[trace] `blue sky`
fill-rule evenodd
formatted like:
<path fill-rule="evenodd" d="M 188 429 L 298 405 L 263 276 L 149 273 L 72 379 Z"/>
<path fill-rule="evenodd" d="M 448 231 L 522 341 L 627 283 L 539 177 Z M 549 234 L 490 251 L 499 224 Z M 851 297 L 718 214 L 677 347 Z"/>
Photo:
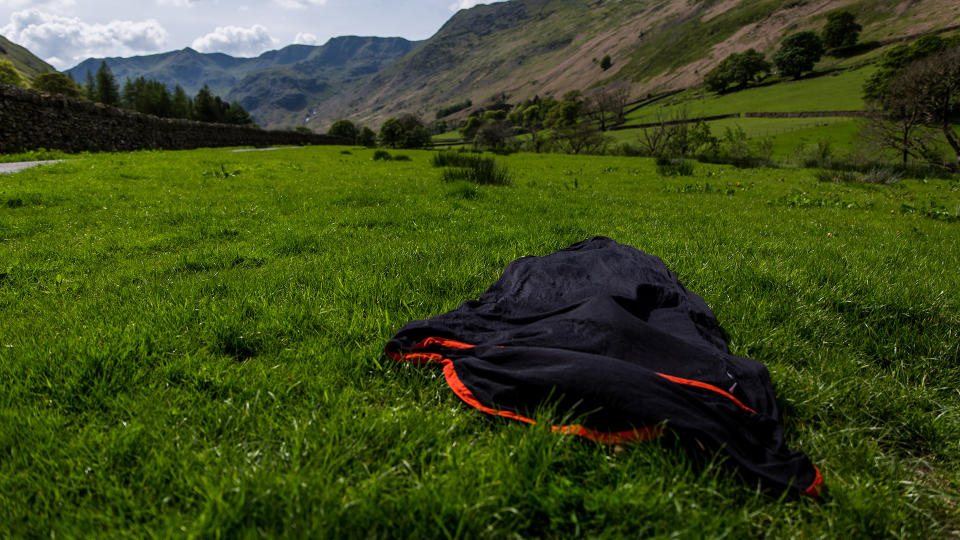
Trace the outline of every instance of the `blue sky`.
<path fill-rule="evenodd" d="M 98 0 L 0 0 L 0 35 L 26 48 L 58 69 L 67 69 L 89 57 L 130 56 L 175 50 L 189 46 L 201 52 L 222 52 L 237 56 L 253 56 L 294 43 L 322 44 L 332 37 L 347 35 L 398 36 L 413 40 L 431 37 L 457 10 L 496 0 Z"/>

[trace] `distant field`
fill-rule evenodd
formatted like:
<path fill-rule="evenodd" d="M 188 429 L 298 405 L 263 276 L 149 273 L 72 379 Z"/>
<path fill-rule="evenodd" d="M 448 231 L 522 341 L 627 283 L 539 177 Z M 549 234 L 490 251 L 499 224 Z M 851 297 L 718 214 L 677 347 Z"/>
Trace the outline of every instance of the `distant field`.
<path fill-rule="evenodd" d="M 855 148 L 861 128 L 861 120 L 846 118 L 807 118 L 803 119 L 783 118 L 732 118 L 707 122 L 714 136 L 722 137 L 727 129 L 742 129 L 749 138 L 770 138 L 774 141 L 773 158 L 780 162 L 789 161 L 794 155 L 798 147 L 815 144 L 819 141 L 830 141 L 834 151 L 843 154 Z M 636 143 L 640 134 L 639 130 L 608 131 L 609 136 L 615 141 Z"/>
<path fill-rule="evenodd" d="M 427 538 L 535 536 L 824 537 L 945 537 L 960 532 L 960 219 L 960 182 L 909 180 L 889 186 L 820 183 L 809 170 L 746 170 L 698 164 L 692 177 L 660 178 L 649 159 L 518 154 L 499 159 L 515 176 L 510 188 L 443 183 L 425 151 L 404 152 L 412 161 L 372 161 L 373 150 L 319 147 L 242 153 L 213 150 L 93 155 L 0 178 L 0 537 L 154 536 Z M 482 293 L 512 260 L 523 255 L 543 255 L 593 235 L 605 235 L 661 257 L 689 289 L 704 297 L 729 335 L 734 354 L 756 358 L 770 367 L 790 447 L 806 452 L 824 472 L 827 490 L 820 500 L 763 493 L 717 459 L 693 459 L 671 444 L 651 443 L 617 449 L 482 415 L 457 400 L 434 370 L 393 364 L 382 353 L 384 342 L 407 321 L 436 315 Z"/>
<path fill-rule="evenodd" d="M 863 83 L 876 69 L 872 66 L 849 71 L 840 71 L 834 74 L 795 81 L 790 81 L 719 95 L 698 90 L 693 90 L 637 110 L 627 116 L 627 124 L 643 123 L 657 121 L 658 116 L 669 118 L 684 110 L 689 117 L 751 112 L 789 112 L 839 110 L 862 110 L 864 106 L 861 95 Z"/>

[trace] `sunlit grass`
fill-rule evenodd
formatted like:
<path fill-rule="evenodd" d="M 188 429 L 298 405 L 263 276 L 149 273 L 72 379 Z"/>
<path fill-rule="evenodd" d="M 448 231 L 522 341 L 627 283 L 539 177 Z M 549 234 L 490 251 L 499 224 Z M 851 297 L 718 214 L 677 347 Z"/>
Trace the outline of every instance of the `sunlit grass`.
<path fill-rule="evenodd" d="M 660 177 L 649 159 L 521 154 L 497 158 L 514 178 L 510 187 L 444 183 L 426 151 L 405 152 L 412 161 L 374 161 L 367 149 L 303 148 L 238 154 L 219 150 L 101 154 L 0 178 L 0 536 L 316 536 L 345 537 L 607 536 L 760 537 L 943 536 L 959 528 L 960 464 L 960 299 L 959 183 L 910 180 L 888 186 L 818 182 L 808 170 L 756 170 L 697 164 L 691 177 Z M 480 295 L 517 256 L 546 254 L 593 235 L 605 235 L 661 257 L 689 289 L 704 297 L 729 335 L 733 353 L 762 360 L 771 370 L 790 447 L 805 451 L 824 472 L 828 489 L 821 501 L 762 493 L 712 456 L 691 456 L 667 442 L 615 449 L 520 424 L 491 420 L 461 403 L 432 369 L 395 365 L 382 354 L 383 343 L 406 322 L 435 315 Z"/>

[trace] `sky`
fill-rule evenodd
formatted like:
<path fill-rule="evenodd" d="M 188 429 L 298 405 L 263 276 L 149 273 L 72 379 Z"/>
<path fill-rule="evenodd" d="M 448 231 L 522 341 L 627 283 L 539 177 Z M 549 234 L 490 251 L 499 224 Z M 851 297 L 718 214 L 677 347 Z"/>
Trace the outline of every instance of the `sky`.
<path fill-rule="evenodd" d="M 124 57 L 170 51 L 190 47 L 200 52 L 221 52 L 236 56 L 256 56 L 263 52 L 296 43 L 321 45 L 331 38 L 346 35 L 397 37 L 420 40 L 430 37 L 458 10 L 499 0 L 105 0 L 0 0 L 0 35 L 22 46 L 60 70 L 66 70 L 91 57 Z"/>

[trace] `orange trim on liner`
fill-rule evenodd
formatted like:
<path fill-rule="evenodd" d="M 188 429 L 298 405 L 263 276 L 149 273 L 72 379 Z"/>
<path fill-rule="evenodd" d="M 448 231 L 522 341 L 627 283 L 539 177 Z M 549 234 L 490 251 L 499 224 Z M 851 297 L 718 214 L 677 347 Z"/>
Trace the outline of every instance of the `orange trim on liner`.
<path fill-rule="evenodd" d="M 419 350 L 433 346 L 455 349 L 468 349 L 473 348 L 476 346 L 445 338 L 429 337 L 413 346 L 410 350 Z"/>
<path fill-rule="evenodd" d="M 550 429 L 557 433 L 578 435 L 595 442 L 606 444 L 620 444 L 630 442 L 645 442 L 656 438 L 662 435 L 664 430 L 661 426 L 646 427 L 641 429 L 612 432 L 603 432 L 590 429 L 580 425 L 555 425 Z M 451 389 L 459 398 L 469 405 L 485 413 L 512 419 L 533 425 L 537 423 L 535 420 L 511 411 L 490 408 L 482 404 L 460 379 L 455 370 L 452 360 L 443 359 L 443 372 L 446 380 Z"/>
<path fill-rule="evenodd" d="M 816 472 L 816 476 L 811 486 L 802 492 L 805 495 L 810 497 L 817 498 L 820 496 L 824 483 L 822 475 L 820 469 L 814 466 Z"/>
<path fill-rule="evenodd" d="M 657 372 L 654 373 L 666 379 L 676 383 L 704 389 L 717 393 L 731 400 L 742 409 L 752 413 L 757 414 L 754 410 L 746 406 L 738 399 L 731 394 L 717 387 L 704 382 L 680 378 Z"/>

